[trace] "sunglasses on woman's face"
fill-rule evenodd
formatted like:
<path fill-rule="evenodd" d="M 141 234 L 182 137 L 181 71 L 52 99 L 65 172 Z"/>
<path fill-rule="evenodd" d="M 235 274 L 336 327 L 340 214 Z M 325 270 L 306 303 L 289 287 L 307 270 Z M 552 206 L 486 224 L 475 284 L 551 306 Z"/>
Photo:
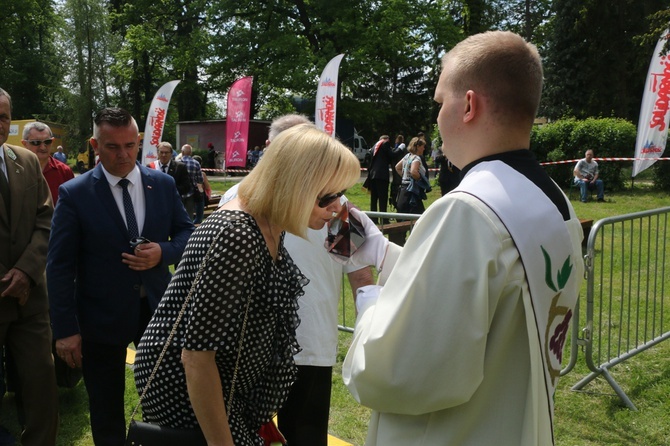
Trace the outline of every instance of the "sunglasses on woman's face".
<path fill-rule="evenodd" d="M 321 208 L 324 208 L 330 205 L 336 200 L 340 198 L 344 194 L 346 190 L 337 193 L 326 195 L 322 197 L 317 198 L 318 202 L 318 206 Z"/>

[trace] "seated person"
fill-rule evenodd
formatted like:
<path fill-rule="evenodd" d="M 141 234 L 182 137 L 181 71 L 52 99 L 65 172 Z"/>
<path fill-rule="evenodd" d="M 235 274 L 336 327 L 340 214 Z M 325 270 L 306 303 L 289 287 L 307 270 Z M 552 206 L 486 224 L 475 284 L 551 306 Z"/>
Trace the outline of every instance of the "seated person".
<path fill-rule="evenodd" d="M 574 184 L 578 185 L 580 189 L 580 198 L 581 202 L 587 202 L 587 189 L 593 190 L 595 188 L 597 192 L 597 202 L 604 202 L 604 186 L 603 181 L 598 178 L 599 176 L 598 163 L 593 160 L 593 151 L 590 149 L 585 152 L 585 158 L 578 162 L 574 170 Z"/>

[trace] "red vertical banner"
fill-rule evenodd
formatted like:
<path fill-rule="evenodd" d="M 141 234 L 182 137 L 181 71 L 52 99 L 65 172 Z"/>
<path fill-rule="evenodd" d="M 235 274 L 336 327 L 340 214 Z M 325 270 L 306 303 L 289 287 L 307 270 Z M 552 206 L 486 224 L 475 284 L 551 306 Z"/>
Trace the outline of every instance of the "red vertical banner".
<path fill-rule="evenodd" d="M 232 84 L 228 93 L 227 104 L 226 135 L 226 167 L 244 167 L 246 166 L 251 97 L 253 77 L 245 77 L 236 81 Z"/>

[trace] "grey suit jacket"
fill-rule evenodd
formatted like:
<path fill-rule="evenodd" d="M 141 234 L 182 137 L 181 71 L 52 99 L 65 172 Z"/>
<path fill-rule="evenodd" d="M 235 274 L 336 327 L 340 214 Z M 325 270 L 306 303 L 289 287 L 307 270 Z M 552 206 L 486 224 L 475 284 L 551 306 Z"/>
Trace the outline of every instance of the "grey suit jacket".
<path fill-rule="evenodd" d="M 0 323 L 48 310 L 45 273 L 46 259 L 51 220 L 53 209 L 51 195 L 47 184 L 42 174 L 42 170 L 36 155 L 25 148 L 4 144 L 0 148 L 4 153 L 10 192 L 10 219 L 6 212 L 4 200 L 0 196 L 0 278 L 13 268 L 17 268 L 27 274 L 31 281 L 32 289 L 27 303 L 19 308 L 17 299 L 10 297 L 0 299 Z M 0 293 L 6 289 L 7 284 L 0 282 Z"/>

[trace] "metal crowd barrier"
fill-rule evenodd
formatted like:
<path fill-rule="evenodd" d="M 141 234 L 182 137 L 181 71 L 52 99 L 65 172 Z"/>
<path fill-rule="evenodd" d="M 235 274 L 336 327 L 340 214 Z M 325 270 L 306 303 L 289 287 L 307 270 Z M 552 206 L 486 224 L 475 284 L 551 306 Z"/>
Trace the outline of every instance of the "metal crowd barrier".
<path fill-rule="evenodd" d="M 571 345 L 571 359 L 561 374 L 566 374 L 573 368 L 580 345 L 584 349 L 585 361 L 591 373 L 574 385 L 571 390 L 580 390 L 599 376 L 603 376 L 624 404 L 632 410 L 638 410 L 609 372 L 613 367 L 665 340 L 670 338 L 670 314 L 667 310 L 666 294 L 670 287 L 670 257 L 667 253 L 670 243 L 669 221 L 670 207 L 607 218 L 597 221 L 592 228 L 587 243 L 585 259 L 586 293 L 586 315 L 580 338 L 578 310 L 574 315 Z"/>
<path fill-rule="evenodd" d="M 598 221 L 592 226 L 587 242 L 585 260 L 586 297 L 580 297 L 573 314 L 571 338 L 570 357 L 560 375 L 568 374 L 576 364 L 580 349 L 584 350 L 585 362 L 591 373 L 572 386 L 572 390 L 581 390 L 599 376 L 603 377 L 626 406 L 633 410 L 638 410 L 610 373 L 613 367 L 669 338 L 670 328 L 670 296 L 665 296 L 670 290 L 670 206 L 659 209 L 606 218 Z M 370 212 L 365 213 L 371 217 L 386 218 L 393 222 L 417 219 L 418 215 Z M 352 299 L 343 290 L 341 306 L 342 315 L 340 331 L 354 332 L 347 322 L 345 299 Z M 585 321 L 581 321 L 580 312 L 585 309 Z"/>

